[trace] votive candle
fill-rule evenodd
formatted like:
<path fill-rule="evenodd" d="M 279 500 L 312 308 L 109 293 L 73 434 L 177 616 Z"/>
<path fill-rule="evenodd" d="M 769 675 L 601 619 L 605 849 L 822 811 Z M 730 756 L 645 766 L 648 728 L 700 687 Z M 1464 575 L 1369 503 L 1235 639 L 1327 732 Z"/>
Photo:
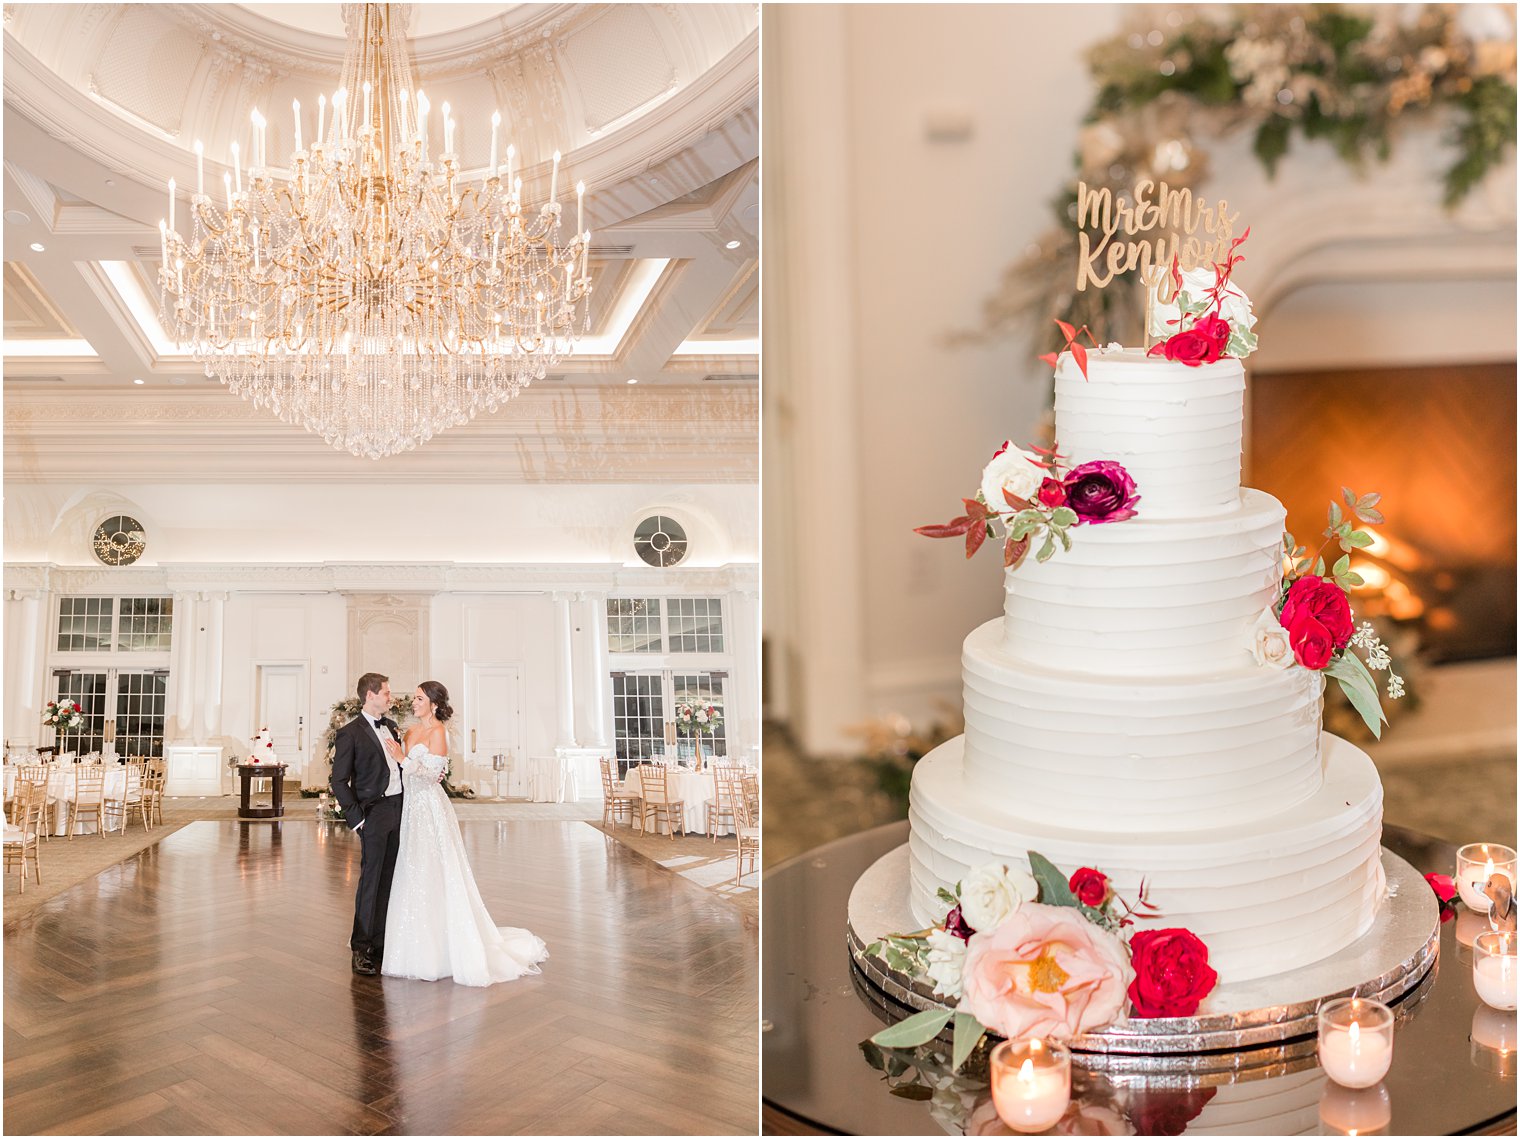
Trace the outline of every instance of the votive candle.
<path fill-rule="evenodd" d="M 1462 901 L 1473 910 L 1486 914 L 1491 909 L 1491 901 L 1483 890 L 1488 880 L 1495 872 L 1508 878 L 1512 890 L 1516 879 L 1516 851 L 1509 847 L 1497 844 L 1475 843 L 1463 846 L 1457 851 L 1456 884 Z"/>
<path fill-rule="evenodd" d="M 1474 942 L 1473 964 L 1475 989 L 1483 1002 L 1493 1008 L 1503 1010 L 1514 1010 L 1517 1006 L 1517 938 L 1513 933 L 1491 931 L 1479 935 Z"/>
<path fill-rule="evenodd" d="M 1471 1043 L 1470 1057 L 1474 1067 L 1507 1077 L 1514 1076 L 1517 1044 L 1517 1017 L 1514 1011 L 1502 1011 L 1480 1004 L 1473 1014 L 1470 1037 Z"/>
<path fill-rule="evenodd" d="M 1318 1050 L 1320 1064 L 1330 1079 L 1345 1087 L 1356 1089 L 1370 1087 L 1383 1079 L 1390 1067 L 1393 1049 L 1393 1016 L 1388 1007 L 1376 1001 L 1362 998 L 1341 998 L 1325 1004 L 1320 1012 Z"/>
<path fill-rule="evenodd" d="M 1020 1133 L 1035 1133 L 1048 1129 L 1063 1116 L 1070 1101 L 1071 1077 L 1070 1051 L 1060 1043 L 1034 1038 L 1029 1040 L 1006 1040 L 992 1050 L 989 1060 L 991 1093 L 997 1114 L 1007 1126 Z"/>

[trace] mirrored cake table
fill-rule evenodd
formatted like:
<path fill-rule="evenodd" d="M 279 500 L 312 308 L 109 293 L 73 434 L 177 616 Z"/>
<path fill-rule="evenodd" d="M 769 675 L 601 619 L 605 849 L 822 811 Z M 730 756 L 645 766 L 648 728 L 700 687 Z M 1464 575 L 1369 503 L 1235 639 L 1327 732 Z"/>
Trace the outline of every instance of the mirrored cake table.
<path fill-rule="evenodd" d="M 1475 994 L 1468 941 L 1482 918 L 1459 909 L 1457 918 L 1441 925 L 1439 958 L 1422 983 L 1401 1000 L 1393 1066 L 1380 1087 L 1352 1094 L 1325 1079 L 1309 1040 L 1241 1054 L 1233 1070 L 1161 1074 L 1074 1070 L 1073 1107 L 1051 1133 L 1087 1135 L 1204 1134 L 1516 1134 L 1516 1015 L 1488 1009 Z M 907 823 L 902 821 L 819 847 L 766 873 L 763 885 L 763 1128 L 766 1134 L 1011 1135 L 995 1114 L 976 1057 L 957 1075 L 932 1046 L 914 1053 L 883 1051 L 865 1043 L 890 1017 L 879 992 L 856 970 L 847 947 L 846 908 L 856 880 L 881 857 L 907 840 Z M 1385 826 L 1382 844 L 1422 872 L 1452 873 L 1455 847 L 1401 828 Z"/>

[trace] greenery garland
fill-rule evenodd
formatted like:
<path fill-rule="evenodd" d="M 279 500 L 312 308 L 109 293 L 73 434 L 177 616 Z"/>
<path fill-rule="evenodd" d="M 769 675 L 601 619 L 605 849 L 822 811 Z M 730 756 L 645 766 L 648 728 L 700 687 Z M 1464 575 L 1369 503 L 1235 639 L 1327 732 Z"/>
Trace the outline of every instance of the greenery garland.
<path fill-rule="evenodd" d="M 333 704 L 324 738 L 327 778 L 320 786 L 302 787 L 302 797 L 315 797 L 327 789 L 330 783 L 332 766 L 335 758 L 336 736 L 337 732 L 361 714 L 362 703 L 357 696 L 352 696 Z M 388 716 L 400 726 L 411 717 L 412 696 L 394 696 L 389 707 Z M 442 782 L 445 792 L 451 797 L 474 798 L 474 790 L 454 788 L 450 783 L 451 768 L 446 771 Z"/>
<path fill-rule="evenodd" d="M 1439 111 L 1451 116 L 1456 157 L 1444 176 L 1446 205 L 1458 205 L 1514 149 L 1516 138 L 1515 31 L 1512 17 L 1495 5 L 1388 7 L 1371 14 L 1342 6 L 1290 4 L 1172 10 L 1094 47 L 1087 58 L 1098 92 L 1083 124 L 1072 179 L 1053 202 L 1056 224 L 1030 254 L 1006 270 L 1000 290 L 985 303 L 980 330 L 951 337 L 957 341 L 983 341 L 1033 317 L 1043 347 L 1059 348 L 1051 317 L 1093 328 L 1104 341 L 1139 342 L 1142 299 L 1138 287 L 1076 291 L 1066 282 L 1076 258 L 1076 183 L 1125 193 L 1143 176 L 1176 188 L 1197 188 L 1207 174 L 1208 156 L 1200 139 L 1251 131 L 1254 152 L 1272 176 L 1297 137 L 1328 140 L 1343 160 L 1361 169 L 1369 156 L 1388 159 L 1401 121 Z"/>

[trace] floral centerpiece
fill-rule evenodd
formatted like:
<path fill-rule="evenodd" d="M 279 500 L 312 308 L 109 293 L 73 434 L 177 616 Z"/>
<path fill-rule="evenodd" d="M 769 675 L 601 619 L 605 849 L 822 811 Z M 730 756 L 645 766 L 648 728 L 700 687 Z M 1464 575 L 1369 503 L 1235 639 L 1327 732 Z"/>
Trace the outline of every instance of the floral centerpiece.
<path fill-rule="evenodd" d="M 1010 1038 L 1038 1036 L 1065 1040 L 1131 1018 L 1191 1016 L 1218 982 L 1205 943 L 1185 928 L 1131 930 L 1137 919 L 1154 920 L 1161 916 L 1146 898 L 1144 884 L 1134 907 L 1117 897 L 1107 876 L 1094 868 L 1080 868 L 1068 878 L 1038 852 L 1029 851 L 1029 871 L 996 863 L 981 867 L 938 896 L 950 907 L 943 921 L 924 931 L 886 936 L 865 949 L 889 967 L 931 987 L 936 995 L 956 1000 L 954 1007 L 921 1012 L 871 1037 L 877 1046 L 913 1048 L 928 1042 L 953 1020 L 953 1067 L 958 1068 L 988 1031 Z"/>
<path fill-rule="evenodd" d="M 1249 298 L 1230 280 L 1235 266 L 1245 259 L 1235 251 L 1249 238 L 1249 229 L 1233 241 L 1223 262 L 1182 272 L 1174 255 L 1169 274 L 1172 290 L 1169 300 L 1157 303 L 1151 308 L 1148 335 L 1165 338 L 1150 348 L 1148 355 L 1164 355 L 1166 359 L 1195 367 L 1227 357 L 1244 359 L 1257 349 L 1257 337 L 1253 331 L 1256 321 Z"/>
<path fill-rule="evenodd" d="M 1259 665 L 1276 669 L 1303 668 L 1333 677 L 1375 738 L 1386 720 L 1373 671 L 1388 671 L 1386 692 L 1392 700 L 1404 696 L 1403 679 L 1392 670 L 1390 654 L 1369 621 L 1356 628 L 1349 600 L 1350 588 L 1363 584 L 1363 578 L 1350 567 L 1350 551 L 1372 545 L 1372 535 L 1357 524 L 1381 524 L 1384 518 L 1376 508 L 1382 497 L 1375 493 L 1359 496 L 1347 487 L 1342 490 L 1345 506 L 1331 502 L 1322 546 L 1313 554 L 1297 544 L 1291 532 L 1283 535 L 1285 566 L 1280 592 L 1251 628 L 1251 649 Z M 1323 552 L 1334 541 L 1343 553 L 1327 570 Z M 1352 648 L 1363 650 L 1366 661 L 1352 652 Z"/>
<path fill-rule="evenodd" d="M 973 556 L 989 537 L 1003 539 L 1005 567 L 1014 568 L 1021 564 L 1035 541 L 1040 541 L 1035 561 L 1046 562 L 1059 546 L 1069 552 L 1072 540 L 1069 530 L 1080 525 L 1118 522 L 1134 517 L 1140 498 L 1133 480 L 1119 463 L 1101 459 L 1070 467 L 1055 447 L 1024 450 L 1005 440 L 984 469 L 976 497 L 962 500 L 966 513 L 944 524 L 917 527 L 914 532 L 932 538 L 965 537 L 967 559 Z"/>
<path fill-rule="evenodd" d="M 704 762 L 701 740 L 703 736 L 714 736 L 723 719 L 722 705 L 681 702 L 675 708 L 675 721 L 678 734 L 692 738 L 695 749 L 695 765 L 698 770 L 702 769 Z"/>
<path fill-rule="evenodd" d="M 78 732 L 83 728 L 85 721 L 82 708 L 76 701 L 66 700 L 50 701 L 45 705 L 42 719 L 45 726 L 53 727 L 57 732 Z"/>

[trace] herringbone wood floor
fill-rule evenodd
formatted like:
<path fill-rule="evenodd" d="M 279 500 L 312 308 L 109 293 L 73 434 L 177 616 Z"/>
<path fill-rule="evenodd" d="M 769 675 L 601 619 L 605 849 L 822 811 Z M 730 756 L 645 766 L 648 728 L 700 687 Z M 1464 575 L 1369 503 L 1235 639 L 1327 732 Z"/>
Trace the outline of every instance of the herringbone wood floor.
<path fill-rule="evenodd" d="M 758 1119 L 757 930 L 752 919 L 580 822 L 462 824 L 483 897 L 498 922 L 529 927 L 547 940 L 551 954 L 542 975 L 484 989 L 351 975 L 346 943 L 358 865 L 358 844 L 346 832 L 306 823 L 197 822 L 48 902 L 4 930 L 4 1126 L 7 1134 L 553 1134 L 756 1133 Z"/>

